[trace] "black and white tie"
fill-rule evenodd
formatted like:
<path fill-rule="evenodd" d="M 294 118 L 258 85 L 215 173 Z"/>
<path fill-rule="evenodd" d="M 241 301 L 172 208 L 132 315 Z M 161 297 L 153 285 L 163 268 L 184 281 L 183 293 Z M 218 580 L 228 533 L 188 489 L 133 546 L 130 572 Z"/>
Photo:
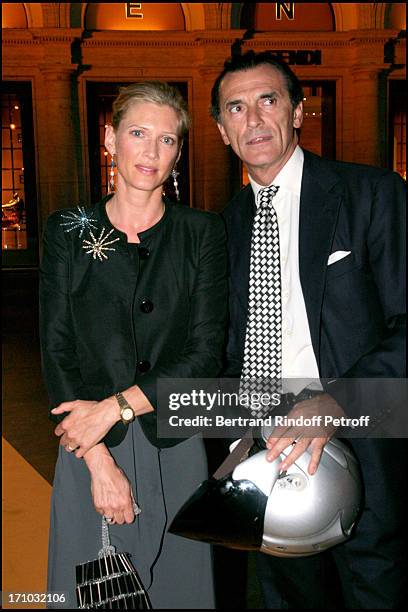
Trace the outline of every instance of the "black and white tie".
<path fill-rule="evenodd" d="M 240 394 L 263 393 L 273 393 L 279 389 L 282 369 L 281 327 L 282 323 L 281 304 L 281 283 L 279 233 L 277 215 L 271 201 L 280 187 L 271 185 L 259 191 L 258 206 L 254 220 L 251 243 L 248 313 L 243 363 L 240 385 Z M 249 407 L 253 415 L 263 416 L 271 407 L 254 407 L 250 402 Z"/>

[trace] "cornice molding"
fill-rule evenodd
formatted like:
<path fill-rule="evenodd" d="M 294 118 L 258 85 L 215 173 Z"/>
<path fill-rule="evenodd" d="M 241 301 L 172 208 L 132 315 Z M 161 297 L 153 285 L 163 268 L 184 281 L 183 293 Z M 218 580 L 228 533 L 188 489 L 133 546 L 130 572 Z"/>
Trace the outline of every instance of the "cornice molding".
<path fill-rule="evenodd" d="M 84 40 L 82 44 L 82 48 L 99 47 L 113 47 L 117 48 L 124 47 L 176 47 L 191 47 L 198 46 L 197 41 L 181 40 L 168 41 L 156 40 L 145 40 L 129 39 L 125 40 Z"/>
<path fill-rule="evenodd" d="M 71 44 L 74 39 L 82 38 L 81 44 L 83 48 L 102 47 L 148 47 L 152 48 L 187 47 L 197 47 L 217 44 L 231 46 L 235 41 L 243 36 L 244 30 L 233 30 L 227 35 L 225 31 L 179 32 L 167 32 L 164 38 L 159 38 L 158 33 L 144 32 L 131 33 L 124 31 L 94 32 L 90 38 L 83 38 L 84 30 L 78 29 L 53 29 L 45 31 L 41 29 L 15 29 L 3 30 L 3 46 L 26 45 Z M 395 29 L 386 30 L 359 30 L 340 32 L 312 33 L 286 33 L 276 37 L 276 32 L 255 34 L 252 39 L 244 41 L 243 48 L 269 48 L 278 49 L 322 47 L 341 47 L 371 44 L 383 44 L 399 34 Z"/>
<path fill-rule="evenodd" d="M 264 40 L 259 39 L 255 40 L 245 41 L 243 45 L 243 50 L 248 49 L 257 49 L 261 48 L 280 49 L 304 48 L 309 49 L 315 47 L 323 48 L 326 47 L 345 47 L 349 46 L 350 42 L 349 40 L 334 39 L 328 40 L 323 40 L 319 38 L 308 37 L 307 39 L 294 38 L 289 40 L 287 39 L 276 39 L 276 38 Z"/>
<path fill-rule="evenodd" d="M 35 45 L 47 43 L 72 43 L 72 41 L 81 36 L 83 30 L 77 29 L 64 29 L 48 28 L 40 29 L 11 29 L 3 30 L 2 43 L 4 45 L 19 45 L 23 44 L 28 45 Z"/>
<path fill-rule="evenodd" d="M 19 46 L 37 45 L 41 46 L 42 45 L 42 41 L 40 40 L 28 39 L 19 38 L 15 39 L 5 39 L 3 36 L 2 45 L 3 47 L 8 46 Z"/>

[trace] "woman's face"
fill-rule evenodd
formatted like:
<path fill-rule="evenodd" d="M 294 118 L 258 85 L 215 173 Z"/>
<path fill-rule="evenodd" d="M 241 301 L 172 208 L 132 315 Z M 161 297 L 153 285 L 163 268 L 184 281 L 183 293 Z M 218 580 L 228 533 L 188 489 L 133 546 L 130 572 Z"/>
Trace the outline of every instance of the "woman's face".
<path fill-rule="evenodd" d="M 179 127 L 179 119 L 177 113 L 172 107 L 148 102 L 136 101 L 131 105 L 123 116 L 116 131 L 109 125 L 106 131 L 105 145 L 109 152 L 117 155 L 118 189 L 134 189 L 148 192 L 152 192 L 161 187 L 175 166 L 180 154 L 181 141 L 178 135 Z"/>

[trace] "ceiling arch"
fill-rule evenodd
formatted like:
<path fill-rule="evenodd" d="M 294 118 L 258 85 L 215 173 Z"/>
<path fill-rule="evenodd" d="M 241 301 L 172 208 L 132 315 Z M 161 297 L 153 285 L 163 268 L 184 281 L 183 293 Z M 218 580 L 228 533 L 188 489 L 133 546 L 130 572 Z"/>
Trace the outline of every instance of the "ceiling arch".
<path fill-rule="evenodd" d="M 343 31 L 363 29 L 382 29 L 388 27 L 386 23 L 387 5 L 400 3 L 332 3 L 332 7 L 335 15 L 337 31 Z"/>
<path fill-rule="evenodd" d="M 333 15 L 331 8 L 330 3 L 326 2 L 300 3 L 286 3 L 285 7 L 281 6 L 277 3 L 265 2 L 258 2 L 254 4 L 250 3 L 246 5 L 245 9 L 249 9 L 247 28 L 253 27 L 257 31 L 331 31 L 335 30 Z M 242 16 L 245 21 L 245 14 L 243 10 Z"/>
<path fill-rule="evenodd" d="M 28 20 L 26 11 L 23 3 L 3 3 L 2 8 L 2 28 L 28 28 Z"/>
<path fill-rule="evenodd" d="M 403 3 L 386 3 L 385 20 L 384 27 L 396 29 L 401 30 L 406 30 L 406 5 Z"/>
<path fill-rule="evenodd" d="M 205 30 L 206 26 L 205 19 L 205 13 L 203 3 L 180 3 L 185 19 L 185 31 L 200 30 Z M 70 3 L 70 23 L 72 28 L 84 28 L 85 24 L 85 16 L 88 3 Z"/>
<path fill-rule="evenodd" d="M 43 13 L 42 7 L 41 3 L 23 3 L 27 14 L 28 24 L 28 28 L 40 28 L 44 26 Z"/>
<path fill-rule="evenodd" d="M 391 7 L 390 3 L 376 3 L 375 19 L 373 23 L 367 23 L 367 19 L 365 19 L 365 15 L 373 15 L 370 5 L 367 6 L 360 3 L 346 3 L 330 3 L 332 9 L 334 14 L 335 28 L 336 31 L 343 31 L 354 30 L 367 27 L 378 28 L 390 27 L 385 23 L 383 18 L 384 12 L 390 12 Z M 231 28 L 235 29 L 240 27 L 242 9 L 246 3 L 232 3 L 231 18 Z M 402 3 L 392 3 L 392 5 L 401 5 L 405 7 Z M 382 9 L 390 5 L 387 10 Z M 402 10 L 396 7 L 395 11 Z"/>
<path fill-rule="evenodd" d="M 185 30 L 185 17 L 180 3 L 117 3 L 93 2 L 88 3 L 84 21 L 84 27 L 88 30 L 126 30 L 139 31 L 144 30 L 153 31 L 168 31 Z"/>
<path fill-rule="evenodd" d="M 230 28 L 235 29 L 248 28 L 254 27 L 254 20 L 258 21 L 255 29 L 260 31 L 265 30 L 270 31 L 275 29 L 280 30 L 284 28 L 279 27 L 282 21 L 272 19 L 269 11 L 275 12 L 275 3 L 261 3 L 243 2 L 241 3 L 231 3 L 230 20 Z M 327 30 L 336 30 L 337 21 L 333 3 L 301 3 L 295 4 L 295 14 L 302 14 L 302 20 L 306 25 L 305 29 L 322 31 Z M 296 30 L 296 23 L 287 21 L 288 30 Z M 319 16 L 319 8 L 322 13 L 319 26 L 316 19 L 316 15 Z M 316 13 L 309 17 L 310 9 Z M 286 12 L 282 10 L 281 15 Z"/>
<path fill-rule="evenodd" d="M 199 30 L 205 30 L 206 26 L 205 21 L 205 13 L 203 3 L 181 3 L 181 6 L 184 13 L 185 19 L 186 31 Z"/>

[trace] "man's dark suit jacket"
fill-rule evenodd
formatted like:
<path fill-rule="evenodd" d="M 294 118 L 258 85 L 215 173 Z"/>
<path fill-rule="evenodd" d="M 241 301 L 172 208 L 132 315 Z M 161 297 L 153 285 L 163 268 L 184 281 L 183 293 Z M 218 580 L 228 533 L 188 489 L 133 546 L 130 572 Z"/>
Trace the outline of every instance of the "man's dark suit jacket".
<path fill-rule="evenodd" d="M 387 170 L 327 160 L 305 151 L 300 201 L 299 248 L 300 279 L 306 307 L 313 347 L 321 377 L 337 380 L 326 387 L 349 415 L 376 412 L 376 422 L 387 421 L 384 414 L 388 401 L 377 401 L 377 397 L 356 393 L 360 378 L 405 377 L 405 183 L 398 175 Z M 389 609 L 401 606 L 405 576 L 403 527 L 406 513 L 404 472 L 399 467 L 406 464 L 406 440 L 380 439 L 375 436 L 350 441 L 362 468 L 365 500 L 364 509 L 353 537 L 343 545 L 332 549 L 336 564 L 344 582 L 343 598 L 349 608 Z M 236 376 L 241 372 L 246 328 L 251 234 L 255 208 L 253 189 L 248 185 L 233 199 L 224 212 L 229 244 L 230 270 L 230 322 L 225 375 Z M 324 552 L 322 556 L 288 560 L 260 555 L 259 564 L 260 578 L 268 608 L 295 607 L 319 607 L 314 597 L 322 597 L 327 610 L 326 594 L 336 592 L 333 584 L 323 587 L 322 576 L 329 560 Z M 350 255 L 328 266 L 329 255 L 337 251 L 351 251 Z M 293 595 L 289 586 L 295 575 L 298 586 Z M 347 386 L 357 399 L 352 406 Z M 382 383 L 378 381 L 380 396 Z"/>
<path fill-rule="evenodd" d="M 86 208 L 86 213 L 94 219 L 94 236 L 99 237 L 101 230 L 112 231 L 107 241 L 120 239 L 109 245 L 115 251 L 106 251 L 107 260 L 94 259 L 84 248 L 84 239 L 91 241 L 88 230 L 81 237 L 79 229 L 64 225 L 78 213 L 77 209 L 57 211 L 49 217 L 44 236 L 44 253 L 41 265 L 40 284 L 40 328 L 44 376 L 52 408 L 62 402 L 78 399 L 98 401 L 137 384 L 156 408 L 156 383 L 159 378 L 211 378 L 219 374 L 224 346 L 227 309 L 227 256 L 223 223 L 217 214 L 195 210 L 166 201 L 166 211 L 151 245 L 151 229 L 139 234 L 144 253 L 134 245 L 128 245 L 126 235 L 112 227 L 106 213 L 104 199 L 93 208 Z M 179 439 L 156 438 L 156 412 L 141 416 L 140 421 L 149 440 L 156 446 L 165 447 L 183 441 Z M 104 439 L 109 446 L 119 444 L 126 432 L 126 427 L 119 421 Z M 149 303 L 147 309 L 142 305 L 147 299 Z M 140 266 L 145 266 L 143 273 L 139 275 Z M 146 245 L 150 249 L 146 258 Z"/>
<path fill-rule="evenodd" d="M 405 377 L 405 183 L 396 173 L 367 166 L 326 160 L 304 150 L 304 166 L 301 186 L 299 232 L 299 257 L 300 279 L 305 302 L 313 347 L 321 377 L 327 379 L 342 377 L 352 378 Z M 253 189 L 248 185 L 230 202 L 223 214 L 227 228 L 230 264 L 230 322 L 225 375 L 236 376 L 241 372 L 246 328 L 251 234 L 255 209 Z M 350 255 L 331 265 L 327 265 L 330 254 L 337 251 L 351 251 Z M 330 387 L 335 396 L 336 383 Z"/>

